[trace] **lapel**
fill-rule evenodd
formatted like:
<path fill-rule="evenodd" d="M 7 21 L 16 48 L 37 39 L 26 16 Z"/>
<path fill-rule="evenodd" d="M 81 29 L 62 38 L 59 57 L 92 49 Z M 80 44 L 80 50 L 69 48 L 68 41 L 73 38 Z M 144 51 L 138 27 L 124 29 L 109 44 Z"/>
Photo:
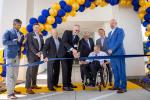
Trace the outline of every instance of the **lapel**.
<path fill-rule="evenodd" d="M 87 48 L 88 47 L 90 49 L 91 49 L 89 45 L 85 39 L 83 39 L 84 42 Z M 89 41 L 90 43 L 90 40 Z M 91 43 L 90 44 L 91 46 Z"/>

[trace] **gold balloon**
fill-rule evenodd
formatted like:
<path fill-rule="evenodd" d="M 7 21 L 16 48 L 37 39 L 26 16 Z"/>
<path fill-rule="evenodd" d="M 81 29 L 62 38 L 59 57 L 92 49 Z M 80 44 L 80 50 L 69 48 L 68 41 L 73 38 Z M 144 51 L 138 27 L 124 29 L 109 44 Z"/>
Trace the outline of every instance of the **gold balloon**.
<path fill-rule="evenodd" d="M 56 15 L 57 17 L 57 10 L 55 9 L 50 9 L 49 14 L 50 12 L 50 15 L 55 17 Z"/>
<path fill-rule="evenodd" d="M 76 1 L 73 5 L 72 3 L 72 9 L 74 10 L 78 10 L 79 9 L 79 5 Z"/>
<path fill-rule="evenodd" d="M 146 14 L 146 7 L 140 7 L 138 11 L 140 13 Z"/>
<path fill-rule="evenodd" d="M 54 24 L 55 22 L 55 18 L 53 16 L 49 16 L 47 19 L 47 23 L 50 24 Z"/>
<path fill-rule="evenodd" d="M 98 5 L 102 4 L 100 3 L 104 1 L 101 0 L 95 0 L 95 2 L 93 2 L 97 5 Z"/>
<path fill-rule="evenodd" d="M 85 3 L 85 0 L 76 0 L 77 3 L 81 5 Z"/>
<path fill-rule="evenodd" d="M 107 2 L 103 1 L 98 5 L 101 7 L 103 7 L 107 5 Z"/>
<path fill-rule="evenodd" d="M 49 32 L 52 30 L 52 26 L 46 23 L 44 26 L 45 30 Z"/>
<path fill-rule="evenodd" d="M 150 32 L 150 24 L 148 24 L 147 27 L 147 31 Z"/>
<path fill-rule="evenodd" d="M 145 34 L 146 37 L 150 36 L 150 32 L 146 31 Z"/>
<path fill-rule="evenodd" d="M 148 52 L 147 55 L 150 55 L 150 52 Z M 150 56 L 146 56 L 149 58 L 150 60 Z"/>
<path fill-rule="evenodd" d="M 90 9 L 94 9 L 96 6 L 94 3 L 91 3 Z"/>
<path fill-rule="evenodd" d="M 76 12 L 77 11 L 73 10 L 68 14 L 73 17 L 76 16 Z"/>
<path fill-rule="evenodd" d="M 121 0 L 119 4 L 119 5 L 123 7 L 126 6 L 127 2 L 125 0 Z"/>
<path fill-rule="evenodd" d="M 60 4 L 58 3 L 54 3 L 56 4 L 53 4 L 51 8 L 57 10 L 57 11 L 61 9 Z"/>
<path fill-rule="evenodd" d="M 67 21 L 67 17 L 69 16 L 64 16 L 63 18 L 62 16 L 62 21 L 65 22 Z"/>
<path fill-rule="evenodd" d="M 43 31 L 44 29 L 44 25 L 39 23 L 40 27 L 40 31 Z"/>
<path fill-rule="evenodd" d="M 71 4 L 75 3 L 75 0 L 65 0 L 68 5 L 73 5 Z"/>
<path fill-rule="evenodd" d="M 29 32 L 26 30 L 26 27 L 21 27 L 20 30 L 21 33 L 22 31 L 23 35 L 25 35 Z"/>
<path fill-rule="evenodd" d="M 145 6 L 146 5 L 146 1 L 144 0 L 139 0 L 139 5 L 141 6 Z"/>
<path fill-rule="evenodd" d="M 141 13 L 139 13 L 138 16 L 141 20 L 144 19 L 145 14 Z"/>

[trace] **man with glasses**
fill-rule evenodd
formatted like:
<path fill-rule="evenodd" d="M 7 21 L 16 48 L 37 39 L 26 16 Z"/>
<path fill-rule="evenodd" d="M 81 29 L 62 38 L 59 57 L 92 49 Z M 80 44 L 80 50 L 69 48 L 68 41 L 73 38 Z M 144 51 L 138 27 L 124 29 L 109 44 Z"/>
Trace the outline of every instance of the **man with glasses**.
<path fill-rule="evenodd" d="M 67 52 L 65 56 L 67 58 L 75 58 L 73 57 L 77 58 L 78 54 L 77 49 L 79 40 L 79 36 L 78 35 L 80 31 L 80 27 L 79 25 L 75 25 L 74 24 L 73 29 L 72 31 L 68 30 L 65 31 L 62 37 L 62 41 L 63 40 L 66 51 Z M 66 66 L 63 66 L 66 68 L 62 68 L 63 72 L 63 90 L 68 91 L 73 91 L 72 87 L 73 88 L 77 88 L 77 86 L 74 86 L 71 81 L 72 69 L 73 64 L 73 60 L 71 59 L 67 60 L 66 61 Z"/>

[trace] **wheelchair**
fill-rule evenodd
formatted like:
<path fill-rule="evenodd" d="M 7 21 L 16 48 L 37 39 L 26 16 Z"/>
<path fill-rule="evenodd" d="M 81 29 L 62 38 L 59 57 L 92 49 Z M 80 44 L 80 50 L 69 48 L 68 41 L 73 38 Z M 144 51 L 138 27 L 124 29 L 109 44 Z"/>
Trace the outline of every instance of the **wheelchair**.
<path fill-rule="evenodd" d="M 94 84 L 96 85 L 93 87 L 98 87 L 99 91 L 103 90 L 102 89 L 102 85 L 104 88 L 107 86 L 109 78 L 109 70 L 107 66 L 101 66 L 99 62 L 100 61 L 94 61 L 90 63 L 86 66 L 89 68 L 89 67 L 92 63 L 93 67 L 97 67 L 96 79 Z M 92 72 L 88 70 L 89 71 L 87 71 L 89 75 L 88 74 L 88 78 L 86 74 L 84 74 L 84 79 L 82 83 L 82 86 L 83 90 L 86 90 L 86 87 L 92 87 L 90 85 L 91 81 L 90 83 L 90 79 L 92 76 Z"/>

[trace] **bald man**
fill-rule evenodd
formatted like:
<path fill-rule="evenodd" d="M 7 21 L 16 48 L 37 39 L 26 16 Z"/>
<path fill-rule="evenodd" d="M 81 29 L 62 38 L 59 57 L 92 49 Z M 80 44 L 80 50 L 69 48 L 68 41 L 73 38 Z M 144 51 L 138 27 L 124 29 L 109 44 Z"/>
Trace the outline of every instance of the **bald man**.
<path fill-rule="evenodd" d="M 113 18 L 110 22 L 110 26 L 112 30 L 109 34 L 108 37 L 108 54 L 111 55 L 125 55 L 125 52 L 123 43 L 125 35 L 124 30 L 121 28 L 117 27 L 117 21 L 114 19 Z M 111 58 L 111 62 L 112 68 L 114 75 L 114 87 L 109 89 L 112 90 L 118 90 L 117 93 L 123 93 L 127 91 L 127 86 L 126 75 L 125 62 L 125 58 Z"/>
<path fill-rule="evenodd" d="M 45 63 L 46 62 L 48 62 L 47 67 L 47 86 L 50 91 L 56 91 L 55 87 L 56 88 L 60 88 L 60 86 L 58 86 L 59 77 L 60 69 L 60 60 L 58 60 L 48 61 L 48 58 L 63 58 L 65 54 L 65 49 L 62 41 L 61 38 L 58 37 L 59 34 L 58 33 L 56 30 L 52 29 L 51 34 L 52 36 L 50 38 L 46 39 L 46 42 L 43 48 L 43 54 Z M 61 61 L 63 73 L 65 72 L 64 69 L 65 63 L 62 59 Z M 63 81 L 65 81 L 64 79 Z"/>

